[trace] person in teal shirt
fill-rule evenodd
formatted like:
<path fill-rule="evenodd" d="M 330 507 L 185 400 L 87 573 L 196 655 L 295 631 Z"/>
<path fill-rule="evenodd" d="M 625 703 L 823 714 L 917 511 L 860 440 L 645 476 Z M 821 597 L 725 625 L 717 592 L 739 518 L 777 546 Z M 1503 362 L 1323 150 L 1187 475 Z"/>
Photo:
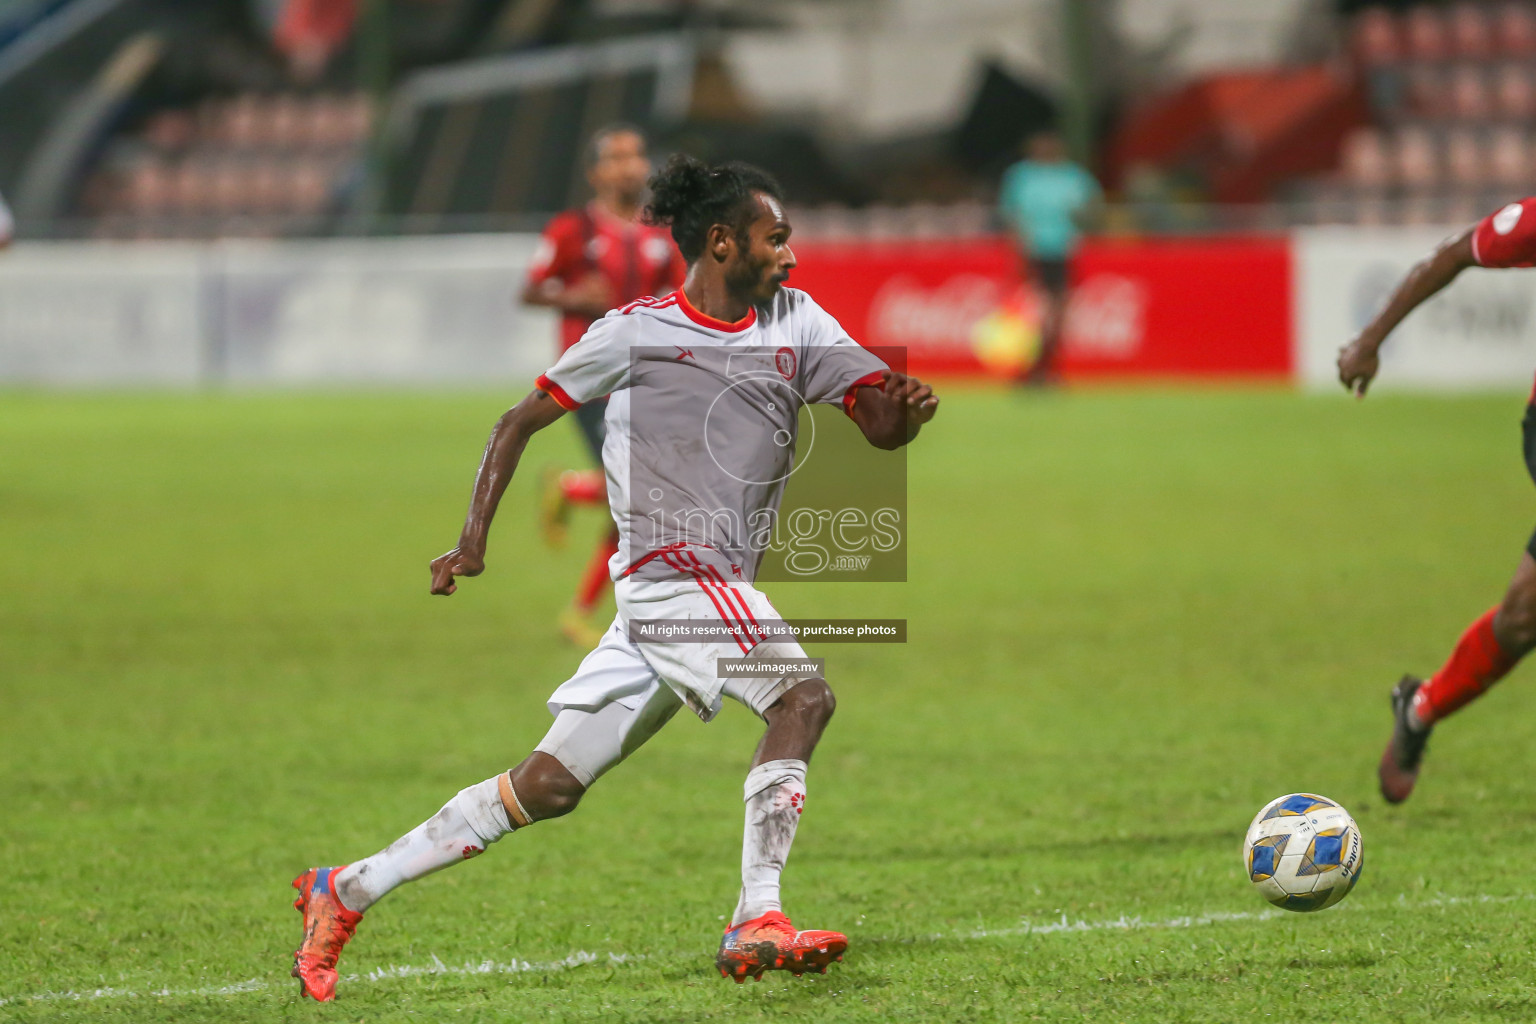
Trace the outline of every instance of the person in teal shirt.
<path fill-rule="evenodd" d="M 1039 355 L 1022 379 L 1025 383 L 1044 384 L 1054 380 L 1056 359 L 1070 283 L 1070 262 L 1077 249 L 1085 224 L 1103 199 L 1099 184 L 1087 170 L 1068 159 L 1062 137 L 1052 130 L 1031 135 L 1026 144 L 1027 158 L 1007 168 L 1002 178 L 999 199 L 1003 219 L 1012 230 L 1029 265 L 1030 275 L 1042 295 Z"/>

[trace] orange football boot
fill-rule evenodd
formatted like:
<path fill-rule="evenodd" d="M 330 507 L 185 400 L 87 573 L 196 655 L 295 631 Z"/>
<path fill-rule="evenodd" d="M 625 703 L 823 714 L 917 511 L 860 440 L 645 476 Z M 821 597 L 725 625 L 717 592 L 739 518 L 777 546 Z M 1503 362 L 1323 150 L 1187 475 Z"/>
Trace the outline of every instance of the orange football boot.
<path fill-rule="evenodd" d="M 797 931 L 785 915 L 778 911 L 771 911 L 761 916 L 727 929 L 716 958 L 716 965 L 723 977 L 731 977 L 740 985 L 749 976 L 759 981 L 767 970 L 787 970 L 797 977 L 808 971 L 825 974 L 830 962 L 841 961 L 848 944 L 848 938 L 841 933 L 815 930 Z"/>
<path fill-rule="evenodd" d="M 341 951 L 354 934 L 363 914 L 346 909 L 334 894 L 331 881 L 343 867 L 313 868 L 296 878 L 292 884 L 300 893 L 293 906 L 303 914 L 304 930 L 302 943 L 295 953 L 291 975 L 301 981 L 301 993 L 322 1002 L 334 1000 L 337 977 L 336 964 Z"/>

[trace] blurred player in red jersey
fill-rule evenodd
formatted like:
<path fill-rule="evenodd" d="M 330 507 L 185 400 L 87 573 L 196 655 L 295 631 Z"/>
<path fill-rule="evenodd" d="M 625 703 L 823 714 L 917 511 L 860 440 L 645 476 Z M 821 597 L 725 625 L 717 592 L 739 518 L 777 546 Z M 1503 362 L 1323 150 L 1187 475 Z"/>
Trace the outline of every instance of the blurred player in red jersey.
<path fill-rule="evenodd" d="M 615 124 L 595 132 L 587 147 L 587 177 L 595 197 L 588 205 L 556 215 L 546 229 L 522 296 L 524 302 L 561 311 L 561 353 L 577 342 L 596 319 L 638 298 L 668 294 L 681 286 L 687 268 L 666 229 L 640 222 L 640 212 L 651 167 L 643 132 L 630 124 Z M 574 416 L 598 469 L 546 473 L 541 511 L 546 539 L 556 546 L 562 545 L 572 504 L 607 505 L 607 493 L 601 467 L 606 397 L 582 405 Z M 606 564 L 616 550 L 617 534 L 610 530 L 597 547 L 570 606 L 560 614 L 561 629 L 578 647 L 595 645 L 607 623 L 593 621 L 595 608 L 610 583 Z"/>
<path fill-rule="evenodd" d="M 1444 666 L 1426 681 L 1405 675 L 1391 693 L 1394 729 L 1377 771 L 1382 793 L 1387 802 L 1399 803 L 1411 795 L 1433 724 L 1482 695 L 1536 645 L 1536 538 L 1530 540 L 1501 603 L 1484 613 L 1466 630 Z M 1527 198 L 1509 205 L 1447 240 L 1408 273 L 1386 305 L 1356 339 L 1342 349 L 1337 363 L 1342 384 L 1362 398 L 1379 368 L 1378 350 L 1390 333 L 1407 314 L 1445 287 L 1467 267 L 1524 268 L 1536 266 L 1536 198 Z M 1536 395 L 1534 391 L 1523 420 L 1524 452 L 1528 470 L 1536 481 Z"/>

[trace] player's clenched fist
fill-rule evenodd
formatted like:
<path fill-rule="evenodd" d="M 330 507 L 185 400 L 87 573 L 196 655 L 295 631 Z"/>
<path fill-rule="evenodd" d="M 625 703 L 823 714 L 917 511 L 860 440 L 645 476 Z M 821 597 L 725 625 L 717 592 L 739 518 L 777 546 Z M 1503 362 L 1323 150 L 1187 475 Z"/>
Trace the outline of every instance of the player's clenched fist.
<path fill-rule="evenodd" d="M 1363 397 L 1379 369 L 1378 346 L 1361 337 L 1341 349 L 1337 362 L 1341 383 L 1358 397 Z"/>
<path fill-rule="evenodd" d="M 474 577 L 482 573 L 484 569 L 483 555 L 457 547 L 431 561 L 432 584 L 430 594 L 448 596 L 456 591 L 455 577 Z"/>
<path fill-rule="evenodd" d="M 933 394 L 932 387 L 915 378 L 893 371 L 885 371 L 882 389 L 889 399 L 904 406 L 907 419 L 920 425 L 932 420 L 940 400 Z"/>

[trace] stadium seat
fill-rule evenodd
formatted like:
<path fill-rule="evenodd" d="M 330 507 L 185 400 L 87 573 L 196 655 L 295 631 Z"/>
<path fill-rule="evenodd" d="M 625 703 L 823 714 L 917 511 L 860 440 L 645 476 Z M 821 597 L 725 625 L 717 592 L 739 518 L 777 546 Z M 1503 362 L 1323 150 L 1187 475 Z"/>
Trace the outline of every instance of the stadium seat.
<path fill-rule="evenodd" d="M 1449 19 L 1449 28 L 1452 52 L 1461 58 L 1484 59 L 1492 55 L 1494 48 L 1492 28 L 1485 7 L 1476 3 L 1461 2 L 1452 8 Z"/>
<path fill-rule="evenodd" d="M 1536 58 L 1536 12 L 1527 2 L 1510 2 L 1502 8 L 1497 19 L 1494 34 L 1494 41 L 1500 51 L 1507 56 L 1519 59 Z"/>
<path fill-rule="evenodd" d="M 1519 189 L 1528 189 L 1536 178 L 1529 161 L 1532 155 L 1524 131 L 1514 128 L 1500 128 L 1494 132 L 1491 138 L 1488 164 L 1489 174 L 1486 179 L 1503 186 Z"/>
<path fill-rule="evenodd" d="M 1447 182 L 1459 186 L 1476 186 L 1482 182 L 1485 166 L 1483 149 L 1475 132 L 1465 127 L 1457 127 L 1448 132 L 1445 138 L 1445 166 Z"/>
<path fill-rule="evenodd" d="M 157 159 L 145 159 L 138 162 L 127 172 L 122 202 L 127 211 L 138 216 L 149 217 L 161 217 L 173 208 L 173 181 L 165 166 Z"/>
<path fill-rule="evenodd" d="M 173 172 L 169 207 L 171 211 L 185 215 L 200 216 L 210 211 L 211 184 L 205 161 L 196 157 L 185 161 Z"/>
<path fill-rule="evenodd" d="M 1448 56 L 1451 48 L 1449 35 L 1444 19 L 1438 9 L 1426 4 L 1419 4 L 1410 9 L 1403 20 L 1407 55 L 1416 60 L 1431 61 L 1442 60 Z"/>
<path fill-rule="evenodd" d="M 1505 118 L 1516 120 L 1529 120 L 1536 117 L 1536 70 L 1526 64 L 1508 63 L 1501 67 L 1497 75 L 1494 99 L 1496 113 Z"/>
<path fill-rule="evenodd" d="M 1380 7 L 1370 7 L 1360 12 L 1354 19 L 1351 26 L 1350 50 L 1358 62 L 1367 69 L 1396 62 L 1401 58 L 1403 49 L 1397 22 L 1390 12 Z"/>
<path fill-rule="evenodd" d="M 1367 188 L 1380 188 L 1391 184 L 1393 180 L 1392 162 L 1387 145 L 1380 131 L 1370 127 L 1355 129 L 1345 140 L 1342 150 L 1342 161 L 1341 168 L 1343 180 L 1350 185 Z"/>
<path fill-rule="evenodd" d="M 1406 126 L 1399 131 L 1395 149 L 1395 165 L 1396 177 L 1401 184 L 1411 189 L 1421 189 L 1433 187 L 1439 183 L 1440 175 L 1439 151 L 1432 133 L 1421 126 Z"/>
<path fill-rule="evenodd" d="M 312 215 L 322 212 L 329 196 L 329 179 L 323 164 L 312 158 L 302 158 L 293 161 L 289 168 L 287 185 L 289 200 L 285 205 L 287 212 L 302 215 Z"/>
<path fill-rule="evenodd" d="M 1434 118 L 1445 116 L 1450 110 L 1450 89 L 1442 69 L 1432 64 L 1418 64 L 1409 68 L 1407 75 L 1406 95 L 1408 112 L 1414 116 Z"/>
<path fill-rule="evenodd" d="M 1493 102 L 1484 76 L 1479 66 L 1471 63 L 1459 63 L 1450 75 L 1449 114 L 1459 119 L 1480 120 L 1487 118 L 1493 111 Z"/>

